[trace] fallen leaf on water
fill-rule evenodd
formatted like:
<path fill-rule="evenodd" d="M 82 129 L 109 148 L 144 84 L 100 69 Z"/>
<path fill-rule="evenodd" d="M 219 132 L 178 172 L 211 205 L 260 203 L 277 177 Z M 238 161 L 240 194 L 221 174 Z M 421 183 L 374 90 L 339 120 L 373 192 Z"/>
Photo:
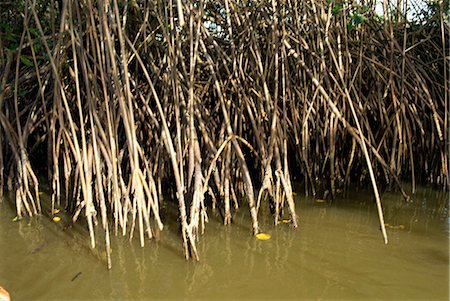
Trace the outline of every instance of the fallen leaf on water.
<path fill-rule="evenodd" d="M 282 220 L 278 220 L 277 224 L 289 224 L 293 221 L 290 219 L 280 219 Z"/>
<path fill-rule="evenodd" d="M 326 201 L 322 199 L 316 199 L 315 202 L 320 203 L 325 203 Z"/>
<path fill-rule="evenodd" d="M 55 222 L 59 222 L 61 219 L 62 218 L 55 216 L 57 217 L 53 217 L 53 221 Z"/>
<path fill-rule="evenodd" d="M 56 214 L 60 212 L 60 209 L 54 209 L 53 212 L 53 214 Z"/>
<path fill-rule="evenodd" d="M 19 217 L 17 216 L 12 219 L 13 222 L 17 222 L 19 219 Z"/>
<path fill-rule="evenodd" d="M 268 240 L 272 237 L 271 236 L 270 234 L 262 233 L 258 233 L 257 235 L 256 233 L 256 238 L 259 240 L 264 240 L 262 241 Z"/>
<path fill-rule="evenodd" d="M 405 229 L 405 226 L 401 224 L 399 225 L 391 225 L 387 223 L 385 223 L 385 227 L 389 229 L 396 230 L 401 230 Z"/>

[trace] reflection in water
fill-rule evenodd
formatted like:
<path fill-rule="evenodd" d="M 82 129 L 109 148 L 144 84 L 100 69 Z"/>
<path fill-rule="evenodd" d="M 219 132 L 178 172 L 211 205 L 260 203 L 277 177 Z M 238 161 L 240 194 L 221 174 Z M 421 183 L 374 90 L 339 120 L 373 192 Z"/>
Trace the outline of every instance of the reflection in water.
<path fill-rule="evenodd" d="M 225 227 L 216 213 L 210 211 L 210 222 L 199 242 L 200 262 L 185 261 L 176 224 L 166 221 L 165 229 L 158 237 L 141 248 L 137 240 L 129 241 L 127 237 L 117 236 L 112 241 L 113 270 L 106 270 L 104 247 L 100 238 L 96 249 L 90 249 L 86 227 L 81 222 L 70 229 L 62 230 L 62 225 L 54 223 L 45 216 L 13 222 L 14 211 L 4 203 L 0 208 L 0 284 L 11 293 L 13 300 L 86 299 L 108 300 L 113 299 L 233 299 L 385 299 L 437 299 L 448 300 L 448 194 L 420 188 L 410 204 L 403 202 L 400 195 L 391 192 L 382 196 L 390 244 L 384 245 L 380 232 L 376 210 L 371 194 L 364 192 L 350 192 L 347 197 L 328 203 L 318 203 L 309 198 L 298 198 L 297 203 L 300 221 L 300 229 L 293 230 L 290 224 L 281 224 L 275 228 L 266 205 L 260 209 L 261 227 L 272 236 L 269 241 L 259 241 L 251 235 L 250 220 L 247 210 L 241 209 L 236 215 L 231 226 Z"/>
<path fill-rule="evenodd" d="M 37 217 L 36 219 L 28 220 L 26 223 L 22 222 L 18 223 L 18 233 L 24 240 L 29 242 L 28 247 L 28 254 L 36 254 L 44 248 L 47 243 L 44 238 L 43 233 L 44 229 L 42 224 L 40 221 L 41 217 Z"/>

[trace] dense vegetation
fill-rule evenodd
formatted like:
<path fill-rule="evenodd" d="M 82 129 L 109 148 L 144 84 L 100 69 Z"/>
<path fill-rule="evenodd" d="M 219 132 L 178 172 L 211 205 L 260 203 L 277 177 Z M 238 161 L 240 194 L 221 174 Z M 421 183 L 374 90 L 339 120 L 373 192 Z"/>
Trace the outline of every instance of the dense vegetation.
<path fill-rule="evenodd" d="M 177 201 L 185 256 L 199 259 L 195 245 L 208 219 L 207 207 L 222 209 L 225 226 L 231 222 L 234 209 L 246 202 L 251 213 L 253 233 L 259 233 L 258 211 L 261 203 L 270 202 L 276 225 L 280 216 L 290 215 L 293 227 L 298 226 L 292 189 L 293 175 L 304 183 L 306 193 L 318 194 L 327 189 L 332 197 L 351 183 L 372 185 L 386 242 L 379 185 L 400 187 L 400 181 L 409 180 L 413 194 L 417 183 L 431 183 L 449 189 L 448 59 L 449 47 L 448 1 L 433 2 L 412 19 L 406 19 L 406 7 L 390 7 L 384 2 L 384 15 L 376 15 L 374 2 L 327 0 L 298 1 L 288 0 L 254 1 L 225 0 L 215 1 L 172 0 L 168 1 L 120 0 L 20 0 L 0 4 L 0 186 L 14 192 L 18 217 L 38 214 L 41 210 L 38 183 L 46 178 L 51 185 L 51 208 L 64 207 L 74 222 L 84 213 L 90 231 L 92 248 L 96 243 L 93 227 L 99 222 L 104 229 L 109 266 L 111 266 L 109 247 L 110 232 L 133 235 L 137 230 L 142 244 L 164 226 L 159 213 L 166 202 Z"/>

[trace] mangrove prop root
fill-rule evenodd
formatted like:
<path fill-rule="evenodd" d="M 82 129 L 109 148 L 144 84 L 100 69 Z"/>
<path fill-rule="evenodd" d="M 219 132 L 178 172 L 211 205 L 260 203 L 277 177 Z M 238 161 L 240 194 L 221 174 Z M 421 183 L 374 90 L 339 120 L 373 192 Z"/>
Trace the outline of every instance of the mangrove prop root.
<path fill-rule="evenodd" d="M 47 172 L 51 190 L 51 211 L 63 206 L 75 222 L 79 218 L 86 218 L 92 247 L 105 245 L 108 269 L 112 266 L 111 233 L 138 237 L 142 246 L 164 228 L 165 202 L 177 202 L 184 257 L 200 260 L 197 244 L 208 220 L 208 207 L 220 208 L 224 225 L 232 224 L 234 211 L 241 206 L 249 208 L 253 235 L 262 231 L 258 217 L 265 205 L 271 207 L 275 226 L 281 218 L 289 218 L 294 228 L 300 226 L 291 179 L 299 179 L 308 195 L 337 197 L 337 192 L 355 183 L 372 185 L 384 242 L 388 243 L 382 204 L 383 187 L 395 185 L 408 200 L 407 191 L 415 192 L 417 183 L 430 183 L 449 189 L 449 179 L 448 60 L 448 4 L 432 5 L 414 19 L 409 19 L 397 9 L 395 18 L 385 5 L 382 17 L 376 14 L 375 7 L 348 2 L 272 0 L 247 2 L 232 0 L 121 1 L 115 0 L 59 1 L 21 0 L 22 6 L 8 3 L 2 6 L 2 18 L 13 25 L 10 35 L 18 40 L 0 38 L 0 202 L 4 189 L 14 189 L 17 216 L 40 214 L 42 210 L 39 192 L 40 174 Z M 105 230 L 104 242 L 95 238 L 98 223 Z M 400 185 L 402 180 L 411 181 L 411 190 Z"/>

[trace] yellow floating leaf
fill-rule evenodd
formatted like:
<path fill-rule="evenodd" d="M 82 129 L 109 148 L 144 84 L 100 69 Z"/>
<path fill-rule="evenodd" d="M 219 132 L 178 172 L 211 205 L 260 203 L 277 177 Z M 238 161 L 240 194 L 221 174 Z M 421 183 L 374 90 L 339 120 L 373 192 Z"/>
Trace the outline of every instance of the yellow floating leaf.
<path fill-rule="evenodd" d="M 386 228 L 394 230 L 401 230 L 405 229 L 405 226 L 401 224 L 402 225 L 391 225 L 387 223 L 385 223 Z"/>
<path fill-rule="evenodd" d="M 60 212 L 60 209 L 54 209 L 53 212 L 53 214 L 56 214 Z"/>
<path fill-rule="evenodd" d="M 284 219 L 281 221 L 283 224 L 287 224 L 291 223 L 291 220 L 290 219 Z"/>
<path fill-rule="evenodd" d="M 342 193 L 344 191 L 341 189 L 336 189 L 337 194 L 338 193 Z"/>
<path fill-rule="evenodd" d="M 259 240 L 264 240 L 262 241 L 269 240 L 271 237 L 271 235 L 266 233 L 258 233 L 257 235 L 256 233 L 256 238 Z"/>
<path fill-rule="evenodd" d="M 325 203 L 326 201 L 327 200 L 320 199 L 316 199 L 315 202 L 320 203 Z"/>
<path fill-rule="evenodd" d="M 55 222 L 59 222 L 61 219 L 61 218 L 56 216 L 54 217 L 53 218 L 54 223 Z"/>
<path fill-rule="evenodd" d="M 40 191 L 38 194 L 39 196 L 43 195 L 43 192 Z"/>

